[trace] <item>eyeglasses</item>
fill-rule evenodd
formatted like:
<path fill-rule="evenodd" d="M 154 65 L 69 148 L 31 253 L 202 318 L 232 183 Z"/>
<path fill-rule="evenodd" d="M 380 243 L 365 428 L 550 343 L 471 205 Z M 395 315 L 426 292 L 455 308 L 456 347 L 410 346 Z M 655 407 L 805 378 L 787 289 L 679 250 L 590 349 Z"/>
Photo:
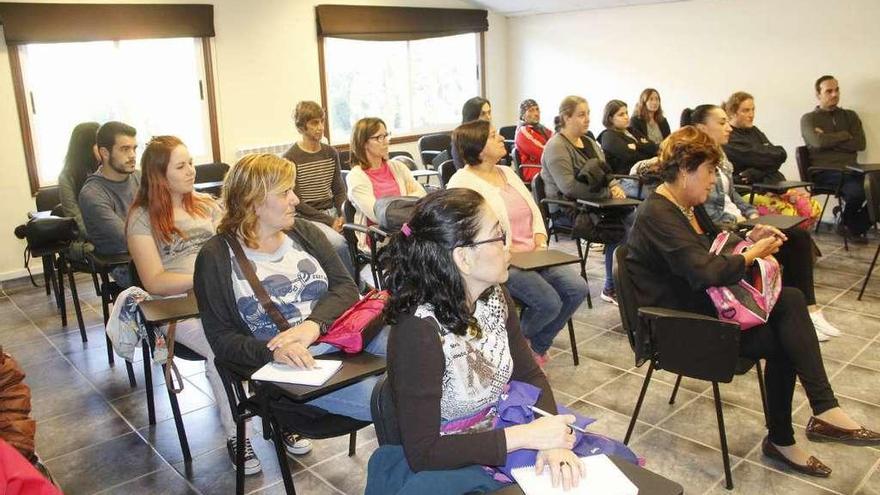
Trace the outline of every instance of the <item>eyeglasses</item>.
<path fill-rule="evenodd" d="M 507 239 L 506 234 L 502 229 L 500 236 L 488 239 L 461 244 L 459 247 L 475 247 L 482 244 L 487 244 L 501 241 L 503 247 L 507 245 Z"/>
<path fill-rule="evenodd" d="M 367 139 L 374 140 L 377 142 L 382 142 L 391 138 L 391 133 L 384 133 L 386 134 L 382 134 L 370 137 Z"/>

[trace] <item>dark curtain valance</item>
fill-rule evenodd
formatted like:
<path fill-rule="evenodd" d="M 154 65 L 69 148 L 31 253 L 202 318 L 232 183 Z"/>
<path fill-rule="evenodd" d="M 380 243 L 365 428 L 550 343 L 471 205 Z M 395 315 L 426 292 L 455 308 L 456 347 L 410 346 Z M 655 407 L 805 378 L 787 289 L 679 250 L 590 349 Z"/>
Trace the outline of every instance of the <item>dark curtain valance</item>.
<path fill-rule="evenodd" d="M 39 3 L 0 3 L 0 23 L 3 27 L 7 44 L 68 42 L 187 37 L 214 37 L 213 5 L 179 4 L 61 4 Z"/>
<path fill-rule="evenodd" d="M 487 10 L 370 6 L 320 5 L 315 8 L 319 36 L 376 41 L 391 41 L 412 40 L 488 31 Z"/>

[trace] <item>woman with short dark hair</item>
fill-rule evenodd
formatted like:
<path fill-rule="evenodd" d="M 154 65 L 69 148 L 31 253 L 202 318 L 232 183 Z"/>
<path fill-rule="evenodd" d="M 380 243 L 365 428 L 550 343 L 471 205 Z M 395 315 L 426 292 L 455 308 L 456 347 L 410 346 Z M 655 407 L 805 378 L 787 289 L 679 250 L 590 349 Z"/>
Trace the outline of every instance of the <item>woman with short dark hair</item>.
<path fill-rule="evenodd" d="M 709 249 L 719 231 L 703 207 L 716 179 L 716 169 L 721 161 L 721 150 L 708 134 L 692 126 L 686 126 L 671 134 L 660 158 L 659 170 L 664 182 L 641 204 L 627 243 L 629 276 L 636 282 L 634 286 L 635 303 L 637 307 L 651 306 L 690 311 L 717 318 L 717 312 L 706 292 L 707 287 L 732 285 L 739 282 L 756 259 L 770 256 L 777 252 L 786 236 L 773 227 L 758 225 L 745 236 L 754 243 L 741 255 L 714 255 Z M 815 332 L 801 290 L 784 286 L 767 323 L 742 332 L 738 351 L 742 357 L 767 360 L 766 375 L 768 434 L 761 445 L 764 454 L 808 475 L 828 477 L 832 470 L 796 445 L 792 423 L 792 400 L 796 379 L 802 383 L 813 414 L 807 425 L 806 438 L 815 441 L 835 441 L 859 445 L 880 445 L 880 434 L 863 428 L 840 408 L 828 380 Z"/>

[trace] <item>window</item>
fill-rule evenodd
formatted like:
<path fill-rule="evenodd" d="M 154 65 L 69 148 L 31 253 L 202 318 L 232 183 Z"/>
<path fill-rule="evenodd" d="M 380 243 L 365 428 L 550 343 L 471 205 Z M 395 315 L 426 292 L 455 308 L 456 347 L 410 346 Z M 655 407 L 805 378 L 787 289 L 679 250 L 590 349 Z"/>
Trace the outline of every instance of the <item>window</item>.
<path fill-rule="evenodd" d="M 331 143 L 339 144 L 348 142 L 353 124 L 362 117 L 373 116 L 382 118 L 395 136 L 447 130 L 460 122 L 462 105 L 467 99 L 481 94 L 481 38 L 478 32 L 458 35 L 409 41 L 365 41 L 324 37 L 324 73 L 326 92 L 325 106 L 327 110 Z"/>
<path fill-rule="evenodd" d="M 54 185 L 62 168 L 71 131 L 78 123 L 92 121 L 101 123 L 111 120 L 123 121 L 138 130 L 139 154 L 152 135 L 175 134 L 186 143 L 196 163 L 214 162 L 202 37 L 161 39 L 87 42 L 19 45 L 19 59 L 38 186 Z"/>

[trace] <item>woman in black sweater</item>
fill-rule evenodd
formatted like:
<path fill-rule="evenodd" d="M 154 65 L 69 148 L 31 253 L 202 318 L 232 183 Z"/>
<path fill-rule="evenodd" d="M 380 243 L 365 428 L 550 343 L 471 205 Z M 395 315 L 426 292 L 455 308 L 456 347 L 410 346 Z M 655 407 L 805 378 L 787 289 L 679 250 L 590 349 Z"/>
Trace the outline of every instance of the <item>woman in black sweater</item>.
<path fill-rule="evenodd" d="M 658 145 L 670 134 L 670 127 L 668 122 L 663 113 L 660 96 L 657 90 L 653 88 L 646 88 L 641 94 L 635 106 L 634 111 L 630 120 L 630 130 L 633 134 L 647 137 L 652 142 Z"/>
<path fill-rule="evenodd" d="M 664 183 L 641 205 L 628 241 L 630 275 L 636 282 L 635 293 L 638 306 L 655 306 L 696 312 L 715 317 L 717 313 L 706 292 L 707 287 L 736 284 L 756 259 L 770 256 L 779 249 L 784 236 L 772 227 L 758 226 L 746 235 L 755 243 L 742 255 L 713 255 L 708 250 L 718 231 L 702 207 L 715 181 L 715 170 L 721 158 L 720 151 L 708 135 L 694 127 L 686 126 L 671 135 L 660 159 L 660 170 Z M 880 434 L 864 428 L 848 416 L 839 406 L 827 378 L 817 340 L 803 295 L 797 288 L 784 287 L 767 323 L 742 332 L 739 354 L 752 359 L 767 359 L 766 374 L 769 432 L 762 445 L 763 453 L 809 475 L 827 477 L 832 470 L 796 445 L 791 420 L 791 403 L 796 379 L 800 379 L 813 412 L 807 427 L 807 438 L 814 441 L 835 441 L 858 445 L 880 445 Z"/>
<path fill-rule="evenodd" d="M 783 146 L 773 145 L 760 129 L 754 126 L 755 109 L 754 98 L 748 93 L 739 91 L 732 94 L 724 104 L 724 109 L 728 116 L 729 122 L 733 129 L 728 142 L 723 147 L 728 158 L 734 166 L 734 180 L 738 183 L 746 184 L 761 183 L 773 183 L 785 180 L 785 176 L 778 170 L 786 160 L 787 154 Z"/>
<path fill-rule="evenodd" d="M 469 189 L 455 188 L 433 193 L 420 200 L 410 221 L 392 238 L 382 262 L 388 267 L 386 285 L 392 295 L 385 312 L 392 326 L 389 342 L 388 373 L 402 445 L 383 445 L 370 458 L 366 494 L 439 494 L 484 493 L 502 487 L 483 466 L 504 466 L 508 453 L 521 449 L 539 450 L 535 465 L 550 467 L 554 485 L 575 486 L 582 473 L 582 466 L 573 452 L 574 436 L 568 425 L 576 419 L 571 415 L 557 415 L 552 389 L 533 358 L 520 329 L 516 310 L 503 284 L 507 279 L 507 268 L 510 256 L 501 223 L 481 195 Z M 508 384 L 515 380 L 541 389 L 536 406 L 555 415 L 536 419 L 530 423 L 495 429 L 491 426 L 498 416 L 496 406 Z"/>
<path fill-rule="evenodd" d="M 607 162 L 615 174 L 627 175 L 636 162 L 657 156 L 658 145 L 647 139 L 644 135 L 632 132 L 628 129 L 630 121 L 626 103 L 620 100 L 611 100 L 606 105 L 603 116 L 603 124 L 606 129 L 599 135 L 599 140 L 605 153 Z"/>

